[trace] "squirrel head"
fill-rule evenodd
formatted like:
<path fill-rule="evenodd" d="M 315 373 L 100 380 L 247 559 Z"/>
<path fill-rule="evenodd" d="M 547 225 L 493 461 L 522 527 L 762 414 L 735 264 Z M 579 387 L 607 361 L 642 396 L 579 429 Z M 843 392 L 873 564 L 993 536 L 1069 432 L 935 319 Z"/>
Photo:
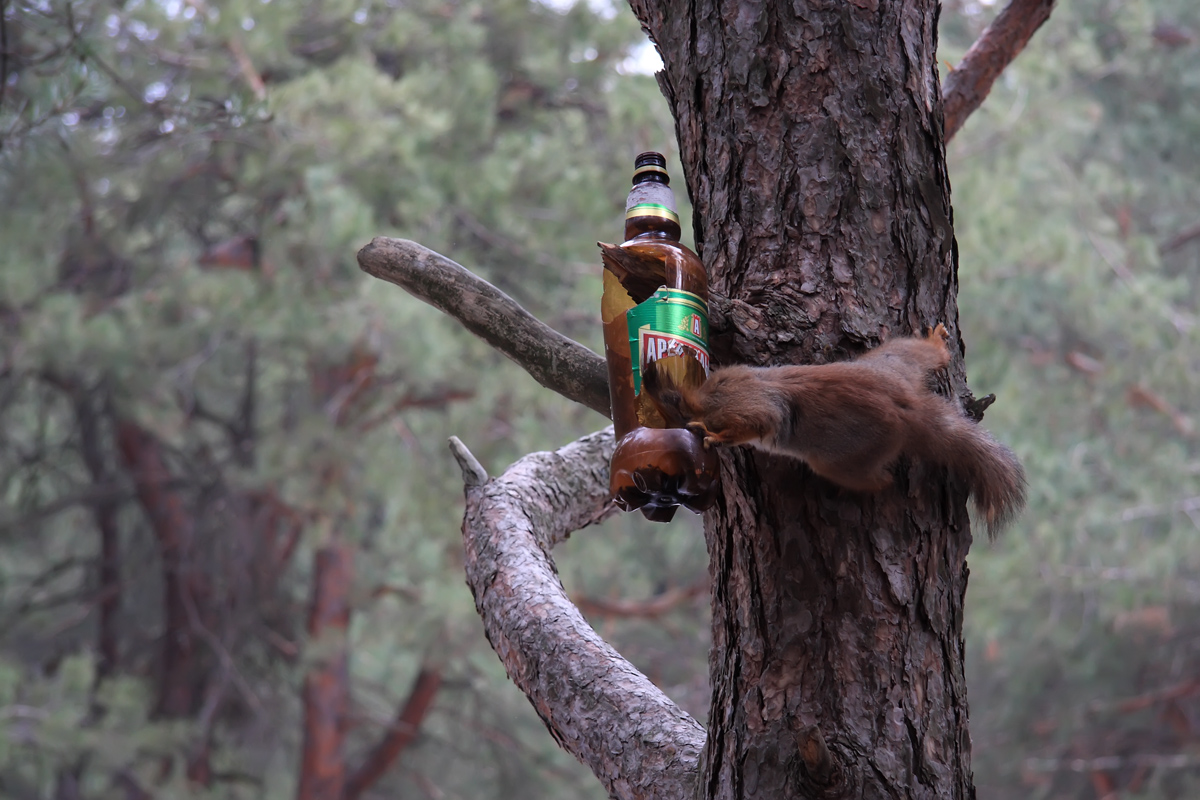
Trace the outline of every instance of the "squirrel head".
<path fill-rule="evenodd" d="M 642 369 L 642 391 L 647 394 L 653 404 L 670 428 L 682 428 L 697 417 L 699 409 L 691 402 L 684 391 L 676 385 L 670 375 L 658 371 L 656 362 L 651 362 Z"/>

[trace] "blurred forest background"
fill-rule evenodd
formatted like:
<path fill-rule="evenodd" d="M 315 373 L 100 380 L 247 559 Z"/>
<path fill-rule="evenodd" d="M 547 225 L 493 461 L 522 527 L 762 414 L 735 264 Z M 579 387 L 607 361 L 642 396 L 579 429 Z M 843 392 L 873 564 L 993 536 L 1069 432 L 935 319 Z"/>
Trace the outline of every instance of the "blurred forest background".
<path fill-rule="evenodd" d="M 432 309 L 358 270 L 354 253 L 374 235 L 411 237 L 480 273 L 556 328 L 600 351 L 598 240 L 618 240 L 633 155 L 674 148 L 673 122 L 646 65 L 645 39 L 629 9 L 604 2 L 540 4 L 523 0 L 80 0 L 0 1 L 0 762 L 0 796 L 7 798 L 315 798 L 341 780 L 351 798 L 602 798 L 600 783 L 555 745 L 484 640 L 460 567 L 461 480 L 444 442 L 458 434 L 494 474 L 527 451 L 556 447 L 606 423 L 551 393 Z M 976 539 L 966 622 L 974 763 L 980 798 L 1192 798 L 1200 796 L 1200 294 L 1200 6 L 1193 0 L 1071 0 L 1061 5 L 948 148 L 961 263 L 961 317 L 973 390 L 1000 395 L 985 423 L 1025 459 L 1032 489 L 1029 512 L 995 545 Z M 686 514 L 667 527 L 626 516 L 578 534 L 556 552 L 564 583 L 599 631 L 699 720 L 707 715 L 707 571 L 699 520 Z M 947 0 L 942 13 L 940 59 L 949 70 L 996 11 L 990 3 Z"/>

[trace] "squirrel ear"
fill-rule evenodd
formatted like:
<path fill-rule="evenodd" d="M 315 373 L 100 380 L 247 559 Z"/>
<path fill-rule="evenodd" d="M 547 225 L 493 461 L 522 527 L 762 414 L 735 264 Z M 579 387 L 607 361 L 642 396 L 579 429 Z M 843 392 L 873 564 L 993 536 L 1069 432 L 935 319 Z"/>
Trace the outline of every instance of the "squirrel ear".
<path fill-rule="evenodd" d="M 660 393 L 663 389 L 662 382 L 658 373 L 657 366 L 657 362 L 651 362 L 643 366 L 641 373 L 643 391 L 647 392 L 653 395 Z"/>

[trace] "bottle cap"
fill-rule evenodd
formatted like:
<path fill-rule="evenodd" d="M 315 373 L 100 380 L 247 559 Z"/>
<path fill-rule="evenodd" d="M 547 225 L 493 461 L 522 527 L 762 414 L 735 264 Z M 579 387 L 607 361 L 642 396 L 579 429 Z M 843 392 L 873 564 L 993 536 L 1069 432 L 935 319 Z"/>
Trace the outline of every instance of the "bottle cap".
<path fill-rule="evenodd" d="M 647 165 L 652 164 L 665 168 L 666 164 L 666 159 L 662 154 L 654 151 L 646 151 L 636 156 L 634 162 L 635 168 Z"/>
<path fill-rule="evenodd" d="M 634 170 L 632 182 L 635 185 L 645 180 L 654 179 L 669 185 L 670 181 L 669 175 L 665 168 L 666 160 L 662 154 L 651 151 L 640 153 L 634 160 Z"/>

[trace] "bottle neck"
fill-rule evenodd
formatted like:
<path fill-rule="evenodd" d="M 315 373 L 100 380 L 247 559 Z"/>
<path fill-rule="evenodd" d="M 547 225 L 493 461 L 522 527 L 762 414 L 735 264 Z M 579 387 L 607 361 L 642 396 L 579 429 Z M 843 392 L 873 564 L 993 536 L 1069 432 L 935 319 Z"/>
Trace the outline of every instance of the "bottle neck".
<path fill-rule="evenodd" d="M 669 185 L 658 180 L 645 180 L 635 184 L 630 191 L 626 203 L 625 235 L 627 240 L 638 236 L 653 233 L 675 241 L 679 241 L 681 230 L 674 195 Z"/>
<path fill-rule="evenodd" d="M 627 219 L 625 225 L 625 240 L 640 239 L 659 239 L 668 241 L 679 242 L 681 237 L 681 230 L 679 224 L 656 217 L 640 216 Z"/>

